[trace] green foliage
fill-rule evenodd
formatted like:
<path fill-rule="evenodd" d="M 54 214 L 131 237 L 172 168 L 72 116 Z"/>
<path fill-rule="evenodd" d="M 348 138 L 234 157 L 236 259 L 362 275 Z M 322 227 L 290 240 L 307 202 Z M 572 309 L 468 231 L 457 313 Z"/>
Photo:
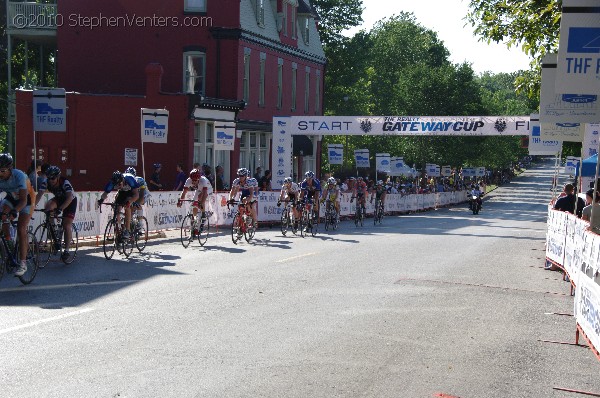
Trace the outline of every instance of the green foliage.
<path fill-rule="evenodd" d="M 358 26 L 363 22 L 362 17 L 362 0 L 312 0 L 311 4 L 315 9 L 320 18 L 319 25 L 319 34 L 321 41 L 326 48 L 343 40 L 342 31 L 352 27 Z"/>

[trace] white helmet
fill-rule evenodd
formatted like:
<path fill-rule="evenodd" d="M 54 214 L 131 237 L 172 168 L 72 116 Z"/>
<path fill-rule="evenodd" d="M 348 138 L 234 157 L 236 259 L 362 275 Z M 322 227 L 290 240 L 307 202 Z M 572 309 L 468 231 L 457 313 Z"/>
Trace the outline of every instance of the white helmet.
<path fill-rule="evenodd" d="M 329 185 L 330 184 L 336 184 L 336 179 L 333 177 L 329 177 L 327 181 Z"/>

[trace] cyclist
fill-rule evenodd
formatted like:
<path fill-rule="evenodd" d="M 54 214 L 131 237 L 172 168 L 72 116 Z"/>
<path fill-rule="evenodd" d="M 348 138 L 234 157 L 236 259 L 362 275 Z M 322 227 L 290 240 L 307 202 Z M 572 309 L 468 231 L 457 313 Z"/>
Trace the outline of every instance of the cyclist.
<path fill-rule="evenodd" d="M 246 211 L 249 212 L 254 222 L 254 227 L 257 228 L 258 224 L 255 210 L 253 204 L 256 200 L 254 198 L 255 191 L 258 189 L 258 181 L 254 178 L 249 178 L 250 172 L 247 168 L 240 168 L 237 172 L 238 177 L 233 181 L 229 196 L 229 203 L 233 202 L 238 192 L 241 192 L 240 203 L 245 205 Z"/>
<path fill-rule="evenodd" d="M 366 201 L 367 186 L 362 177 L 357 177 L 356 183 L 354 184 L 353 193 L 353 198 L 351 199 L 351 203 L 355 197 L 357 200 L 357 206 L 361 204 L 363 212 L 365 211 Z"/>
<path fill-rule="evenodd" d="M 13 157 L 8 153 L 4 153 L 0 155 L 0 192 L 5 192 L 6 196 L 0 203 L 2 210 L 2 232 L 7 239 L 10 239 L 9 222 L 9 217 L 13 219 L 18 217 L 17 230 L 18 241 L 27 242 L 27 229 L 31 216 L 31 205 L 33 202 L 35 194 L 27 176 L 23 171 L 12 168 L 13 164 Z M 24 275 L 27 270 L 27 260 L 28 244 L 22 244 L 19 248 L 19 255 L 20 261 L 19 266 L 15 272 L 16 277 Z"/>
<path fill-rule="evenodd" d="M 206 209 L 206 200 L 209 194 L 214 192 L 209 180 L 196 169 L 192 169 L 189 174 L 189 176 L 186 180 L 183 186 L 183 190 L 177 203 L 177 207 L 180 208 L 183 200 L 190 189 L 195 191 L 192 201 L 192 210 L 195 221 L 198 209 L 199 207 L 201 211 L 201 217 L 203 220 L 207 218 Z"/>
<path fill-rule="evenodd" d="M 286 202 L 291 202 L 292 209 L 294 217 L 295 222 L 300 219 L 300 214 L 298 210 L 297 205 L 299 200 L 299 196 L 300 188 L 297 183 L 293 182 L 292 177 L 286 177 L 283 181 L 283 185 L 281 189 L 281 193 L 277 203 L 278 208 L 281 204 L 282 200 Z"/>
<path fill-rule="evenodd" d="M 315 208 L 315 212 L 318 216 L 319 210 L 319 197 L 321 190 L 321 188 L 319 180 L 315 178 L 315 174 L 311 171 L 307 171 L 305 174 L 305 178 L 300 184 L 302 200 L 306 203 L 314 203 Z M 307 227 L 307 229 L 311 227 L 310 223 Z"/>
<path fill-rule="evenodd" d="M 116 209 L 119 213 L 124 207 L 125 215 L 125 228 L 123 232 L 123 238 L 128 240 L 130 236 L 129 227 L 131 220 L 131 204 L 139 199 L 139 185 L 135 178 L 132 174 L 126 173 L 124 174 L 117 170 L 113 174 L 110 181 L 106 185 L 100 199 L 98 200 L 98 204 L 100 207 L 107 196 L 113 189 L 117 189 L 118 191 L 115 201 L 117 207 Z"/>
<path fill-rule="evenodd" d="M 139 186 L 139 196 L 137 200 L 132 204 L 137 210 L 138 216 L 143 216 L 143 206 L 147 198 L 150 194 L 147 188 L 147 183 L 143 177 L 137 175 L 135 167 L 129 167 L 125 170 L 125 174 L 129 174 L 133 175 L 135 179 Z"/>
<path fill-rule="evenodd" d="M 327 181 L 327 185 L 325 187 L 325 191 L 323 192 L 323 196 L 321 200 L 321 203 L 325 202 L 325 200 L 330 200 L 334 204 L 336 212 L 336 218 L 339 222 L 340 206 L 340 188 L 338 187 L 336 179 L 334 177 L 330 177 Z"/>
<path fill-rule="evenodd" d="M 372 188 L 370 202 L 372 205 L 373 201 L 373 196 L 375 196 L 376 200 L 380 201 L 380 206 L 384 206 L 386 194 L 387 194 L 387 190 L 385 186 L 384 185 L 382 180 L 378 180 L 375 187 Z M 376 215 L 378 210 L 378 209 L 376 207 L 375 212 Z"/>
<path fill-rule="evenodd" d="M 55 196 L 47 202 L 45 206 L 45 211 L 54 211 L 55 216 L 63 215 L 62 225 L 63 229 L 65 246 L 61 257 L 62 259 L 69 258 L 69 247 L 72 237 L 72 224 L 74 220 L 77 208 L 77 200 L 75 193 L 71 184 L 68 180 L 61 176 L 61 171 L 59 167 L 55 166 L 49 166 L 45 172 L 46 180 L 40 187 L 38 193 L 43 193 L 47 190 Z"/>

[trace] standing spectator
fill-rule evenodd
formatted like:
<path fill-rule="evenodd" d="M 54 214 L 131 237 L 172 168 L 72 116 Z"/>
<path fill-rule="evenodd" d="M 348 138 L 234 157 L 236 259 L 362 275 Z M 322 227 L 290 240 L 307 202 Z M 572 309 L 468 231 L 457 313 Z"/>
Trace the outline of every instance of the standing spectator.
<path fill-rule="evenodd" d="M 564 185 L 563 196 L 558 199 L 552 208 L 555 210 L 570 212 L 571 214 L 575 214 L 575 207 L 577 207 L 577 211 L 576 213 L 578 217 L 581 217 L 583 208 L 586 206 L 584 200 L 578 197 L 574 193 L 574 188 L 573 184 L 568 183 Z"/>
<path fill-rule="evenodd" d="M 211 185 L 213 188 L 214 190 L 215 184 L 215 179 L 210 166 L 206 163 L 205 162 L 202 166 L 202 171 L 204 175 L 209 181 Z"/>
<path fill-rule="evenodd" d="M 260 190 L 263 191 L 267 191 L 271 190 L 271 180 L 272 176 L 270 170 L 266 170 L 264 175 L 261 179 L 259 183 Z"/>
<path fill-rule="evenodd" d="M 187 179 L 187 176 L 185 172 L 183 167 L 184 167 L 182 163 L 178 163 L 176 167 L 177 172 L 176 179 L 176 184 L 173 190 L 174 191 L 182 191 L 185 183 Z"/>
<path fill-rule="evenodd" d="M 163 186 L 160 181 L 160 174 L 162 167 L 161 163 L 156 163 L 152 166 L 154 167 L 154 171 L 150 178 L 148 182 L 148 187 L 147 185 L 148 190 L 162 190 Z"/>
<path fill-rule="evenodd" d="M 261 175 L 262 169 L 260 166 L 256 168 L 256 171 L 253 177 L 258 181 L 260 181 L 262 176 Z"/>
<path fill-rule="evenodd" d="M 215 179 L 216 189 L 217 191 L 221 191 L 225 190 L 224 178 L 223 177 L 224 170 L 222 166 L 218 165 L 216 168 L 216 175 Z"/>
<path fill-rule="evenodd" d="M 596 201 L 594 205 L 591 204 L 593 199 L 594 189 L 589 189 L 586 193 L 586 199 L 590 204 L 582 209 L 582 220 L 589 221 L 593 230 L 597 230 L 600 226 L 600 192 L 596 192 Z M 594 215 L 593 224 L 591 223 L 592 209 L 593 208 Z"/>

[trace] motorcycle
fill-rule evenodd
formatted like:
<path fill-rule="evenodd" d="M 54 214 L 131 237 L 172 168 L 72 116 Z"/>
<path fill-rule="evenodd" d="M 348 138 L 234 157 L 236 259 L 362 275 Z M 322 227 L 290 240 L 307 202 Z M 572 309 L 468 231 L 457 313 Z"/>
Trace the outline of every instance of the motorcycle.
<path fill-rule="evenodd" d="M 472 211 L 474 215 L 478 214 L 481 209 L 481 196 L 479 195 L 470 195 L 470 208 Z"/>

